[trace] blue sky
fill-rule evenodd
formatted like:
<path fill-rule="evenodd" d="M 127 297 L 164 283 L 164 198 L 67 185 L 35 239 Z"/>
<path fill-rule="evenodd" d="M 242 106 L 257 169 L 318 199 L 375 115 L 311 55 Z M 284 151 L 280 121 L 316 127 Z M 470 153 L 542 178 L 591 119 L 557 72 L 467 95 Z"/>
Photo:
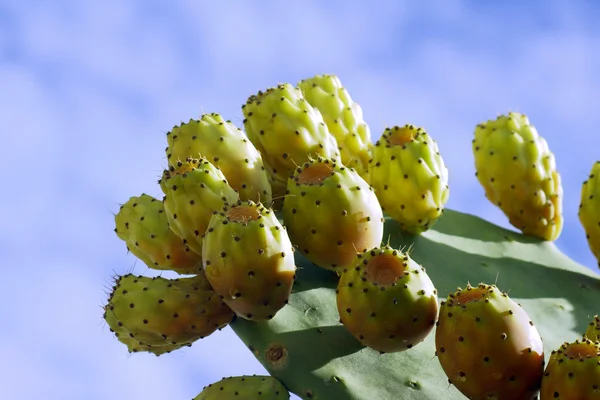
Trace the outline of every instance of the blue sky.
<path fill-rule="evenodd" d="M 422 126 L 436 139 L 449 168 L 451 193 L 447 207 L 476 214 L 508 228 L 504 215 L 486 200 L 475 177 L 470 144 L 476 124 L 511 110 L 525 112 L 553 149 L 563 180 L 565 229 L 556 244 L 573 259 L 596 269 L 577 218 L 580 186 L 600 154 L 600 52 L 599 6 L 591 1 L 485 2 L 463 1 L 372 1 L 354 4 L 346 1 L 260 2 L 221 2 L 171 1 L 30 1 L 0 0 L 0 131 L 4 147 L 0 207 L 4 212 L 0 232 L 0 263 L 4 268 L 4 305 L 0 314 L 0 339 L 5 344 L 0 367 L 0 398 L 15 399 L 51 398 L 72 399 L 191 399 L 203 386 L 224 376 L 265 372 L 229 329 L 168 356 L 128 355 L 100 319 L 105 287 L 113 273 L 134 272 L 155 275 L 129 254 L 114 234 L 112 213 L 131 196 L 144 192 L 161 196 L 156 181 L 165 165 L 166 132 L 174 125 L 204 112 L 218 112 L 241 126 L 241 106 L 250 94 L 280 82 L 295 82 L 318 73 L 336 73 L 361 107 L 376 140 L 387 125 L 410 123 Z"/>

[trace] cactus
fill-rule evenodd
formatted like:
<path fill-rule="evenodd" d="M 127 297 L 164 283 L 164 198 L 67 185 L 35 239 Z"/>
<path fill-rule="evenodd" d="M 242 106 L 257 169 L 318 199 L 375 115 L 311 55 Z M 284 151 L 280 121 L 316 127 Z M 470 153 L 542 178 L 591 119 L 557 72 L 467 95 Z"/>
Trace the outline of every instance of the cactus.
<path fill-rule="evenodd" d="M 198 254 L 202 254 L 202 239 L 213 213 L 222 208 L 224 204 L 236 202 L 240 195 L 231 188 L 222 172 L 205 158 L 198 159 L 188 158 L 185 162 L 180 162 L 164 171 L 159 184 L 165 196 L 163 201 L 168 220 L 172 230 L 183 239 L 188 246 Z"/>
<path fill-rule="evenodd" d="M 476 176 L 484 189 L 486 197 L 503 211 L 512 225 L 526 234 L 552 241 L 559 237 L 563 226 L 562 206 L 563 196 L 561 178 L 556 168 L 555 159 L 545 140 L 524 114 L 511 112 L 506 115 L 501 115 L 496 119 L 477 125 L 472 145 L 475 160 Z"/>
<path fill-rule="evenodd" d="M 557 349 L 553 350 L 543 376 L 540 393 L 540 400 L 549 400 L 553 399 L 564 400 L 589 400 L 600 398 L 600 343 L 595 343 L 588 339 L 583 338 L 570 343 L 566 342 Z"/>
<path fill-rule="evenodd" d="M 321 158 L 307 162 L 296 170 L 288 181 L 286 195 L 281 214 L 292 242 L 307 258 L 320 267 L 332 270 L 339 270 L 354 261 L 357 253 L 380 245 L 383 237 L 383 228 L 384 222 L 382 210 L 377 198 L 372 189 L 357 172 L 344 166 L 334 160 Z"/>
<path fill-rule="evenodd" d="M 398 221 L 403 229 L 412 234 L 419 234 L 429 229 L 443 213 L 445 205 L 449 197 L 448 172 L 438 148 L 437 144 L 423 128 L 410 125 L 399 127 L 387 128 L 372 150 L 372 158 L 369 162 L 369 182 L 373 187 L 385 213 Z"/>
<path fill-rule="evenodd" d="M 339 147 L 342 162 L 345 166 L 355 169 L 363 179 L 368 180 L 368 163 L 371 157 L 371 138 L 369 126 L 364 122 L 362 109 L 358 103 L 354 102 L 347 90 L 336 75 L 324 74 L 314 76 L 301 81 L 296 85 L 302 92 L 306 100 L 314 107 L 320 111 L 331 134 L 335 137 Z"/>
<path fill-rule="evenodd" d="M 578 215 L 579 220 L 586 233 L 586 238 L 590 249 L 600 264 L 600 174 L 600 161 L 596 161 L 593 165 L 588 177 L 584 182 L 581 189 L 580 200 Z"/>
<path fill-rule="evenodd" d="M 208 336 L 232 321 L 234 314 L 211 288 L 205 276 L 201 273 L 194 277 L 174 279 L 167 279 L 160 277 L 151 278 L 129 274 L 117 277 L 108 301 L 104 308 L 104 317 L 111 330 L 120 341 L 127 346 L 129 352 L 147 351 L 157 356 L 187 346 L 191 346 L 193 342 Z"/>
<path fill-rule="evenodd" d="M 592 321 L 589 323 L 587 328 L 585 334 L 584 334 L 586 338 L 594 342 L 596 342 L 600 341 L 600 317 L 597 315 L 595 315 Z"/>
<path fill-rule="evenodd" d="M 286 388 L 276 379 L 270 376 L 264 376 L 255 375 L 251 376 L 238 376 L 226 377 L 219 381 L 206 386 L 200 394 L 192 400 L 229 400 L 242 399 L 251 400 L 255 399 L 266 400 L 288 400 L 290 396 Z"/>
<path fill-rule="evenodd" d="M 410 349 L 422 342 L 431 332 L 437 319 L 438 309 L 437 291 L 424 268 L 415 263 L 408 254 L 386 246 L 385 247 L 370 249 L 362 254 L 358 254 L 354 263 L 346 268 L 341 275 L 337 290 L 337 308 L 342 322 L 349 332 L 364 345 L 381 352 L 395 352 Z"/>
<path fill-rule="evenodd" d="M 449 295 L 446 301 L 442 302 L 435 335 L 436 354 L 449 380 L 453 384 L 466 396 L 472 399 L 534 399 L 540 386 L 544 364 L 544 355 L 542 339 L 532 320 L 522 307 L 494 285 L 480 284 L 476 287 L 468 286 Z"/>
<path fill-rule="evenodd" d="M 163 203 L 150 195 L 144 193 L 139 196 L 131 196 L 127 202 L 120 206 L 120 210 L 115 216 L 115 232 L 118 237 L 125 242 L 129 251 L 143 262 L 150 268 L 160 270 L 172 270 L 182 274 L 193 274 L 202 269 L 201 254 L 193 252 L 170 228 Z"/>
<path fill-rule="evenodd" d="M 271 210 L 251 201 L 224 206 L 223 211 L 213 214 L 203 240 L 203 265 L 208 280 L 212 286 L 223 298 L 224 302 L 232 308 L 238 316 L 249 320 L 260 321 L 271 319 L 288 302 L 296 272 L 293 248 L 287 233 Z"/>
<path fill-rule="evenodd" d="M 272 199 L 271 186 L 260 154 L 241 129 L 237 127 L 229 120 L 225 120 L 220 114 L 214 113 L 209 114 L 204 113 L 199 120 L 190 119 L 188 123 L 184 123 L 174 127 L 167 134 L 168 147 L 166 149 L 167 159 L 170 166 L 177 166 L 177 162 L 182 162 L 189 158 L 205 158 L 221 170 L 231 187 L 238 192 L 241 200 L 250 200 L 270 204 Z"/>

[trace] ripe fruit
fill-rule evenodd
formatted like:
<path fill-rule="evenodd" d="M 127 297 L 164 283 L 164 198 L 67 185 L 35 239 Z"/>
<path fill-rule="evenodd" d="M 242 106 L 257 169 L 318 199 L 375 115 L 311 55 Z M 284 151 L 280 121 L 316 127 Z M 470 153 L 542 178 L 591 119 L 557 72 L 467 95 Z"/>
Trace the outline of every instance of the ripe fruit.
<path fill-rule="evenodd" d="M 150 268 L 160 270 L 173 270 L 181 274 L 194 274 L 202 270 L 201 255 L 194 252 L 170 229 L 167 217 L 162 202 L 147 194 L 142 194 L 138 196 L 133 196 L 121 206 L 119 211 L 115 216 L 115 232 L 120 239 L 126 242 L 127 249 Z"/>
<path fill-rule="evenodd" d="M 448 171 L 438 150 L 437 143 L 428 135 L 424 129 L 410 125 L 399 127 L 387 128 L 372 150 L 372 158 L 369 163 L 369 171 L 370 183 L 373 187 L 384 211 L 401 225 L 403 229 L 413 234 L 419 234 L 429 229 L 441 216 L 449 196 L 448 177 Z"/>
<path fill-rule="evenodd" d="M 355 262 L 343 271 L 338 284 L 337 297 L 337 307 L 342 322 L 349 332 L 363 344 L 381 352 L 395 352 L 409 349 L 423 341 L 431 332 L 437 319 L 438 308 L 437 291 L 425 270 L 405 253 L 386 246 L 357 255 Z"/>
<path fill-rule="evenodd" d="M 227 205 L 219 212 L 213 215 L 203 240 L 203 265 L 208 280 L 216 292 L 223 296 L 224 302 L 242 318 L 257 321 L 270 319 L 287 303 L 295 277 L 296 268 L 292 245 L 286 231 L 277 219 L 274 212 L 261 204 L 250 201 L 244 202 L 239 201 L 236 205 Z"/>
<path fill-rule="evenodd" d="M 560 176 L 556 168 L 554 155 L 549 149 L 546 140 L 538 134 L 536 129 L 523 114 L 511 112 L 507 116 L 501 115 L 495 120 L 490 120 L 477 126 L 472 146 L 475 160 L 476 176 L 483 187 L 487 198 L 501 209 L 508 218 L 510 223 L 525 234 L 552 241 L 558 238 L 563 228 L 562 203 L 563 191 Z"/>
<path fill-rule="evenodd" d="M 455 385 L 458 390 L 471 399 L 494 399 L 501 400 L 534 399 L 539 388 L 544 366 L 543 344 L 537 329 L 523 308 L 493 285 L 480 284 L 477 288 L 469 286 L 452 294 L 441 304 L 435 337 L 436 353 L 439 361 L 450 382 Z"/>
<path fill-rule="evenodd" d="M 347 168 L 334 160 L 321 158 L 304 163 L 303 167 L 298 167 L 288 181 L 286 196 L 282 210 L 282 216 L 292 243 L 312 262 L 326 269 L 337 270 L 354 261 L 357 253 L 379 246 L 383 238 L 384 220 L 380 204 L 372 189 L 359 175 L 355 170 Z"/>
<path fill-rule="evenodd" d="M 580 202 L 578 216 L 581 224 L 585 231 L 588 244 L 590 249 L 600 265 L 600 175 L 600 161 L 596 161 L 593 166 L 587 180 L 583 184 L 581 189 Z"/>
<path fill-rule="evenodd" d="M 228 377 L 205 387 L 201 393 L 192 400 L 227 400 L 231 399 L 250 400 L 258 399 L 263 400 L 288 400 L 290 396 L 288 391 L 279 380 L 271 376 L 260 376 L 255 375 L 251 376 L 242 376 Z"/>

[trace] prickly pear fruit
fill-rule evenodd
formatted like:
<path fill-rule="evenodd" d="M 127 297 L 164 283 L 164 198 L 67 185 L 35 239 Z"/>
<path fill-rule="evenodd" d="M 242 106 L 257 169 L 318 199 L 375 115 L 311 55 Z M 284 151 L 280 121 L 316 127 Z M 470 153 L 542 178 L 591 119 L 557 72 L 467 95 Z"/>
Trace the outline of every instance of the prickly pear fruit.
<path fill-rule="evenodd" d="M 593 165 L 587 180 L 585 180 L 582 186 L 578 217 L 585 231 L 589 247 L 596 258 L 600 267 L 600 161 L 596 161 Z"/>
<path fill-rule="evenodd" d="M 225 120 L 220 114 L 213 113 L 209 114 L 203 114 L 199 120 L 190 119 L 190 121 L 174 127 L 167 134 L 168 146 L 166 150 L 169 165 L 174 166 L 188 158 L 205 158 L 221 170 L 231 187 L 238 192 L 241 200 L 261 201 L 265 204 L 270 204 L 272 195 L 270 183 L 260 154 L 241 129 L 237 127 L 229 120 Z"/>
<path fill-rule="evenodd" d="M 364 179 L 368 180 L 367 168 L 370 157 L 370 149 L 371 140 L 369 126 L 364 122 L 362 109 L 358 103 L 354 102 L 347 90 L 342 84 L 338 76 L 329 74 L 322 74 L 300 81 L 297 85 L 309 103 L 320 111 L 331 134 L 335 137 L 338 144 L 341 156 L 341 161 L 345 166 L 355 169 Z"/>
<path fill-rule="evenodd" d="M 449 196 L 448 177 L 448 171 L 440 154 L 437 144 L 423 128 L 411 125 L 388 127 L 372 149 L 372 158 L 369 163 L 369 182 L 373 187 L 384 211 L 401 225 L 403 229 L 413 234 L 419 234 L 429 229 L 441 216 Z"/>
<path fill-rule="evenodd" d="M 371 249 L 356 256 L 355 262 L 342 271 L 337 290 L 337 307 L 342 322 L 349 332 L 364 345 L 381 352 L 397 352 L 412 348 L 423 341 L 431 332 L 437 319 L 438 310 L 437 291 L 425 270 L 406 254 L 388 246 Z"/>
<path fill-rule="evenodd" d="M 467 286 L 465 290 L 460 289 L 441 303 L 435 336 L 436 353 L 439 361 L 450 382 L 461 392 L 470 399 L 493 399 L 500 400 L 531 399 L 535 397 L 540 386 L 544 365 L 543 345 L 539 332 L 523 308 L 494 285 L 480 284 L 476 287 Z"/>
<path fill-rule="evenodd" d="M 187 346 L 200 339 L 208 336 L 227 325 L 234 318 L 234 314 L 223 302 L 210 286 L 204 274 L 200 274 L 194 277 L 174 279 L 167 279 L 160 277 L 151 278 L 129 274 L 117 277 L 108 301 L 104 308 L 104 318 L 120 342 L 127 345 L 129 352 L 145 351 L 158 355 Z"/>
<path fill-rule="evenodd" d="M 141 260 L 150 268 L 160 270 L 172 270 L 182 274 L 194 274 L 202 270 L 201 255 L 194 252 L 170 229 L 163 203 L 159 200 L 144 193 L 139 196 L 133 196 L 121 206 L 119 211 L 115 216 L 115 231 L 118 238 L 125 241 L 128 250 L 134 255 Z"/>
<path fill-rule="evenodd" d="M 288 400 L 290 396 L 289 392 L 281 382 L 272 376 L 264 376 L 255 375 L 251 376 L 242 376 L 228 377 L 205 387 L 201 393 L 192 400 L 237 400 L 241 399 L 250 400 Z"/>
<path fill-rule="evenodd" d="M 282 217 L 292 243 L 312 262 L 326 269 L 337 270 L 353 262 L 357 253 L 379 246 L 383 238 L 384 221 L 381 207 L 372 189 L 356 171 L 345 166 L 334 160 L 320 158 L 305 162 L 303 166 L 297 168 L 288 181 L 286 195 L 282 209 Z"/>
<path fill-rule="evenodd" d="M 183 162 L 179 162 L 165 170 L 159 184 L 165 196 L 163 201 L 168 220 L 172 230 L 196 253 L 202 254 L 202 236 L 205 232 L 213 212 L 219 210 L 228 202 L 236 202 L 239 198 L 238 194 L 229 184 L 222 172 L 205 158 L 198 159 L 188 158 Z"/>
<path fill-rule="evenodd" d="M 595 315 L 593 320 L 589 323 L 585 333 L 585 337 L 590 340 L 594 342 L 596 342 L 600 341 L 600 317 L 597 315 Z"/>
<path fill-rule="evenodd" d="M 217 293 L 222 296 L 225 303 L 241 317 L 248 320 L 259 321 L 271 319 L 287 302 L 292 290 L 296 269 L 292 245 L 286 231 L 278 220 L 274 212 L 261 204 L 250 201 L 228 205 L 213 215 L 203 240 L 203 265 L 208 280 Z"/>
<path fill-rule="evenodd" d="M 501 115 L 495 120 L 491 120 L 477 125 L 472 146 L 474 154 L 477 179 L 484 188 L 486 197 L 494 204 L 498 206 L 508 218 L 510 223 L 525 234 L 550 241 L 557 239 L 561 233 L 563 225 L 562 206 L 563 191 L 560 176 L 556 168 L 554 155 L 550 150 L 545 139 L 539 135 L 536 129 L 525 115 L 511 111 L 507 116 Z"/>
<path fill-rule="evenodd" d="M 265 166 L 272 180 L 273 196 L 278 197 L 283 196 L 288 178 L 298 165 L 303 165 L 310 157 L 339 158 L 338 145 L 335 138 L 329 131 L 321 113 L 303 97 L 301 90 L 288 83 L 283 83 L 252 96 L 247 101 L 242 107 L 244 118 L 244 124 L 247 135 L 262 155 Z"/>
<path fill-rule="evenodd" d="M 600 344 L 584 338 L 571 343 L 566 342 L 557 350 L 552 351 L 542 379 L 540 394 L 540 400 L 591 400 L 600 398 Z"/>

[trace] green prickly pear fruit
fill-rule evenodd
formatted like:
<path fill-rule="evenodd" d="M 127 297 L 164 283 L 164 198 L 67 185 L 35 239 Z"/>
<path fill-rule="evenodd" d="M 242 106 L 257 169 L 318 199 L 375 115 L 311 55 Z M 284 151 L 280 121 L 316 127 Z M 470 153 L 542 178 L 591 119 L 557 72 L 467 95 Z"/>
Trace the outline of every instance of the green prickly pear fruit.
<path fill-rule="evenodd" d="M 566 342 L 558 349 L 552 351 L 542 379 L 540 394 L 540 400 L 591 400 L 600 398 L 600 343 L 595 343 L 588 339 L 584 338 L 570 343 Z"/>
<path fill-rule="evenodd" d="M 233 124 L 230 120 L 226 120 L 218 113 L 205 114 L 198 120 L 189 119 L 190 121 L 174 127 L 167 135 L 168 146 L 166 150 L 169 165 L 176 166 L 178 162 L 182 162 L 190 158 L 205 158 L 221 170 L 231 187 L 238 192 L 241 200 L 261 201 L 265 204 L 271 204 L 272 194 L 271 188 L 261 155 L 242 130 Z"/>
<path fill-rule="evenodd" d="M 342 162 L 345 166 L 355 169 L 368 182 L 367 166 L 371 157 L 370 152 L 371 139 L 369 126 L 364 122 L 362 109 L 358 103 L 354 102 L 347 90 L 342 84 L 338 76 L 329 74 L 322 74 L 300 81 L 297 85 L 309 103 L 320 111 L 331 134 L 335 137 L 339 147 Z"/>
<path fill-rule="evenodd" d="M 441 303 L 435 336 L 436 354 L 441 365 L 450 382 L 462 393 L 469 398 L 475 400 L 494 399 L 499 400 L 534 399 L 539 389 L 544 367 L 543 344 L 539 332 L 524 309 L 518 304 L 495 286 L 481 283 L 476 288 L 469 285 L 464 290 L 460 289 Z"/>
<path fill-rule="evenodd" d="M 595 315 L 593 320 L 589 323 L 585 333 L 585 337 L 590 340 L 594 342 L 596 342 L 600 341 L 600 317 L 597 315 Z"/>
<path fill-rule="evenodd" d="M 170 229 L 163 203 L 159 200 L 144 193 L 139 196 L 133 196 L 121 206 L 119 211 L 115 216 L 115 231 L 118 238 L 125 241 L 128 250 L 134 255 L 141 260 L 150 268 L 160 270 L 172 270 L 182 274 L 195 274 L 202 270 L 201 255 L 194 252 Z"/>
<path fill-rule="evenodd" d="M 239 316 L 247 320 L 260 321 L 271 319 L 287 302 L 290 295 L 295 277 L 296 268 L 293 248 L 287 233 L 272 210 L 266 208 L 261 204 L 250 201 L 244 202 L 239 201 L 237 204 L 227 205 L 220 211 L 213 214 L 203 240 L 203 263 L 206 276 L 215 291 L 223 297 L 223 301 Z"/>
<path fill-rule="evenodd" d="M 151 278 L 129 274 L 117 277 L 108 301 L 104 308 L 104 318 L 120 342 L 127 345 L 129 352 L 149 352 L 158 356 L 185 346 L 190 346 L 194 342 L 207 336 L 229 324 L 234 319 L 234 314 L 224 303 L 211 287 L 203 273 L 193 277 L 174 279 L 167 279 L 160 277 Z"/>
<path fill-rule="evenodd" d="M 285 188 L 289 177 L 296 167 L 307 161 L 310 157 L 339 158 L 338 145 L 335 138 L 329 131 L 321 113 L 307 101 L 302 94 L 301 90 L 288 83 L 284 83 L 251 96 L 242 107 L 245 129 L 249 138 L 260 152 L 271 179 L 274 198 L 281 198 L 285 193 Z"/>
<path fill-rule="evenodd" d="M 353 262 L 357 253 L 379 246 L 383 238 L 384 221 L 381 207 L 373 190 L 355 170 L 348 168 L 334 160 L 320 158 L 305 162 L 303 166 L 297 168 L 288 181 L 286 195 L 282 209 L 282 217 L 292 243 L 312 262 L 326 269 L 336 271 Z"/>
<path fill-rule="evenodd" d="M 581 190 L 579 210 L 578 217 L 585 231 L 588 245 L 600 265 L 600 161 L 596 161 L 593 165 L 587 180 L 584 181 Z"/>
<path fill-rule="evenodd" d="M 200 394 L 192 400 L 288 400 L 290 396 L 289 392 L 281 382 L 275 378 L 271 376 L 251 375 L 253 376 L 244 376 L 226 377 L 219 381 L 206 386 Z"/>
<path fill-rule="evenodd" d="M 414 234 L 419 234 L 431 228 L 443 213 L 445 205 L 449 198 L 448 171 L 440 154 L 437 144 L 423 128 L 410 125 L 399 127 L 387 128 L 382 136 L 375 144 L 372 151 L 372 158 L 369 163 L 369 182 L 373 187 L 385 213 L 398 222 L 405 231 Z"/>
<path fill-rule="evenodd" d="M 406 254 L 388 246 L 372 249 L 362 254 L 358 254 L 353 264 L 343 270 L 337 288 L 337 307 L 342 322 L 349 332 L 364 345 L 383 353 L 397 352 L 412 348 L 423 341 L 432 331 L 437 319 L 438 311 L 437 291 L 425 270 Z"/>
<path fill-rule="evenodd" d="M 229 184 L 222 172 L 205 158 L 197 159 L 189 158 L 183 162 L 179 162 L 165 170 L 159 183 L 164 195 L 164 206 L 171 229 L 196 253 L 202 254 L 202 237 L 214 212 L 221 209 L 228 202 L 236 202 L 239 198 L 238 194 Z"/>
<path fill-rule="evenodd" d="M 563 191 L 560 176 L 556 168 L 554 155 L 550 150 L 545 139 L 539 135 L 536 129 L 524 114 L 511 112 L 507 115 L 501 115 L 495 120 L 491 120 L 477 125 L 472 145 L 475 161 L 476 175 L 485 192 L 486 197 L 494 204 L 498 206 L 508 218 L 510 223 L 525 234 L 549 241 L 557 240 L 562 230 L 563 224 L 562 205 Z"/>

